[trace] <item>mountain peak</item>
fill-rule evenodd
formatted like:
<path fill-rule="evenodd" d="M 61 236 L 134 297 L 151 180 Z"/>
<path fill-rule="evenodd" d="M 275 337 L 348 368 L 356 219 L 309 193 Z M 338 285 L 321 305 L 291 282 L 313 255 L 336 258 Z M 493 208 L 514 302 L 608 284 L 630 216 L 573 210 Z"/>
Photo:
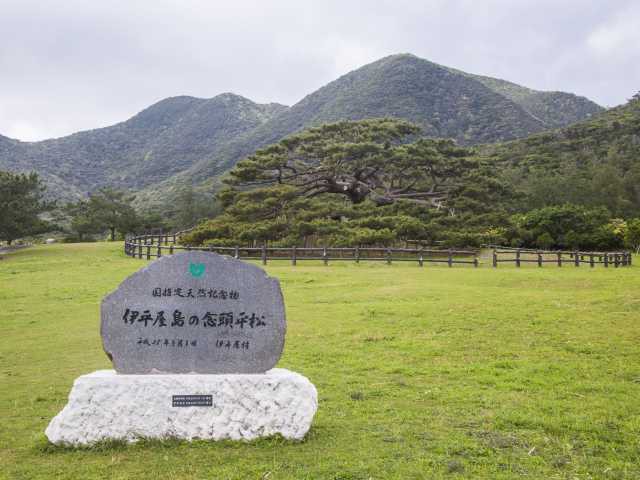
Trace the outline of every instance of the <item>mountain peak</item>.
<path fill-rule="evenodd" d="M 377 60 L 344 75 L 307 96 L 291 107 L 274 103 L 258 104 L 234 92 L 225 92 L 209 99 L 183 95 L 160 100 L 128 120 L 113 126 L 42 142 L 28 143 L 0 140 L 0 169 L 34 170 L 57 180 L 56 189 L 60 190 L 61 179 L 69 183 L 69 189 L 89 191 L 102 185 L 135 190 L 145 189 L 147 200 L 156 202 L 179 181 L 216 183 L 216 177 L 256 150 L 302 129 L 322 123 L 380 117 L 390 117 L 408 120 L 421 126 L 426 136 L 454 138 L 460 144 L 470 145 L 515 139 L 587 118 L 602 109 L 589 100 L 562 92 L 540 92 L 503 80 L 471 74 L 431 62 L 409 53 L 398 53 Z"/>
<path fill-rule="evenodd" d="M 214 99 L 224 99 L 240 101 L 252 101 L 247 98 L 238 94 L 231 92 L 223 92 L 211 98 Z"/>

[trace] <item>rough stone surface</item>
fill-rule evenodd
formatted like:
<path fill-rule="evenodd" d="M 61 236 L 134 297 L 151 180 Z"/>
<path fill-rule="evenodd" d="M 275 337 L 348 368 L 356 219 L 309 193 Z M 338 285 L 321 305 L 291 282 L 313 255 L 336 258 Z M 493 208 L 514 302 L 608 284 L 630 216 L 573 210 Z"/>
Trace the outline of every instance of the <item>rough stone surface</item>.
<path fill-rule="evenodd" d="M 132 374 L 165 373 L 262 373 L 274 367 L 282 354 L 286 329 L 284 303 L 278 280 L 267 276 L 261 268 L 229 257 L 207 252 L 186 252 L 160 258 L 124 280 L 116 290 L 103 299 L 101 310 L 101 334 L 104 348 L 119 373 Z"/>
<path fill-rule="evenodd" d="M 265 374 L 207 375 L 120 375 L 112 370 L 97 371 L 80 377 L 75 381 L 66 406 L 51 422 L 44 433 L 52 443 L 70 445 L 87 445 L 108 439 L 132 441 L 142 438 L 164 439 L 169 438 L 187 439 L 248 440 L 279 434 L 288 439 L 302 439 L 309 429 L 317 407 L 317 391 L 305 376 L 283 369 L 274 369 Z M 212 407 L 172 407 L 173 395 L 212 395 Z"/>

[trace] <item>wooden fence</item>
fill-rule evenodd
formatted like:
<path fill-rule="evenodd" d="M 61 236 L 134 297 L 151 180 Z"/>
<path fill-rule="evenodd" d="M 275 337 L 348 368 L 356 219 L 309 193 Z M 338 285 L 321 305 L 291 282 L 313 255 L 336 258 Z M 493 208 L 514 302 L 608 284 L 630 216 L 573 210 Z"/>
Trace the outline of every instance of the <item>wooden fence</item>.
<path fill-rule="evenodd" d="M 181 232 L 175 234 L 145 235 L 129 237 L 125 240 L 124 249 L 125 254 L 134 258 L 140 258 L 151 259 L 173 254 L 182 251 L 204 251 L 233 256 L 234 258 L 250 260 L 261 260 L 264 265 L 270 260 L 289 260 L 293 266 L 299 261 L 316 260 L 328 265 L 330 261 L 382 261 L 388 264 L 399 261 L 408 262 L 415 262 L 422 267 L 426 263 L 438 263 L 445 264 L 451 267 L 458 264 L 478 266 L 478 251 L 474 250 L 433 249 L 413 248 L 353 247 L 349 248 L 325 247 L 304 248 L 300 247 L 268 247 L 264 245 L 260 247 L 224 247 L 210 246 L 200 247 L 182 246 L 177 244 Z"/>
<path fill-rule="evenodd" d="M 597 265 L 601 265 L 605 267 L 613 266 L 615 268 L 632 265 L 632 253 L 627 251 L 617 252 L 595 252 L 573 251 L 551 251 L 528 249 L 512 248 L 496 246 L 491 245 L 492 251 L 492 265 L 497 268 L 500 263 L 513 263 L 517 268 L 524 264 L 531 263 L 541 267 L 546 263 L 555 265 L 559 267 L 566 265 L 578 267 L 583 264 L 588 265 L 592 268 Z"/>
<path fill-rule="evenodd" d="M 199 247 L 183 246 L 178 244 L 180 235 L 186 231 L 170 234 L 155 234 L 132 236 L 125 239 L 124 250 L 125 254 L 133 258 L 153 259 L 183 251 L 206 251 L 232 256 L 239 259 L 260 260 L 266 265 L 269 260 L 289 260 L 293 266 L 299 261 L 313 260 L 322 261 L 326 266 L 331 261 L 382 261 L 388 264 L 395 262 L 416 262 L 421 268 L 426 263 L 436 263 L 445 264 L 451 267 L 457 264 L 479 266 L 478 250 L 409 248 L 359 247 L 342 248 L 336 247 L 315 247 L 311 248 L 293 247 L 268 247 L 264 245 L 260 247 L 225 247 L 211 246 Z M 612 252 L 554 251 L 514 248 L 491 245 L 485 245 L 491 252 L 492 265 L 495 269 L 501 264 L 513 264 L 517 267 L 527 264 L 536 264 L 539 268 L 546 264 L 552 264 L 558 267 L 588 265 L 593 268 L 597 265 L 617 267 L 632 266 L 632 253 L 627 251 Z"/>

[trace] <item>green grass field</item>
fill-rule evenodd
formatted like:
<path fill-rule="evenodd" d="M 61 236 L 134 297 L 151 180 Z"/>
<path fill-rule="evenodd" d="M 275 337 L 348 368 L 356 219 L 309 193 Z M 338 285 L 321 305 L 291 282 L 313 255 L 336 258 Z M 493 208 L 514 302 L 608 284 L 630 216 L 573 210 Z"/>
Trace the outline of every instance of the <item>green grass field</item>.
<path fill-rule="evenodd" d="M 0 478 L 21 479 L 354 479 L 483 478 L 640 479 L 640 267 L 614 269 L 562 267 L 524 268 L 418 267 L 414 264 L 344 263 L 334 265 L 273 263 L 266 270 L 281 279 L 287 307 L 288 327 L 285 351 L 279 365 L 305 374 L 319 389 L 319 409 L 310 432 L 303 443 L 276 438 L 250 443 L 216 442 L 143 442 L 133 445 L 109 444 L 78 450 L 49 446 L 43 433 L 50 419 L 61 410 L 76 376 L 110 366 L 99 339 L 99 304 L 103 296 L 146 262 L 123 256 L 120 243 L 39 246 L 9 254 L 0 263 Z"/>

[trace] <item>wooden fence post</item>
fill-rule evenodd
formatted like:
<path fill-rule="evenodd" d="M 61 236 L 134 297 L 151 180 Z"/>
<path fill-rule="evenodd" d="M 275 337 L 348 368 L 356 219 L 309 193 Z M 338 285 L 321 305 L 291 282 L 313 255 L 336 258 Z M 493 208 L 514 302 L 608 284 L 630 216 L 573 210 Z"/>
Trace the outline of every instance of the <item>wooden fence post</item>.
<path fill-rule="evenodd" d="M 213 245 L 206 247 L 194 247 L 188 246 L 176 247 L 177 239 L 177 235 L 147 233 L 142 235 L 126 235 L 122 252 L 129 257 L 149 260 L 153 257 L 160 258 L 164 255 L 173 255 L 176 248 L 181 248 L 188 251 L 197 250 L 214 252 L 217 248 Z M 542 268 L 545 261 L 550 262 L 554 260 L 544 260 L 544 254 L 555 255 L 558 268 L 563 266 L 563 255 L 567 254 L 572 259 L 575 266 L 579 267 L 581 263 L 589 263 L 590 268 L 595 268 L 596 263 L 603 264 L 606 269 L 612 264 L 615 268 L 632 266 L 632 251 L 625 251 L 613 253 L 605 252 L 582 252 L 578 250 L 571 252 L 533 250 L 537 258 L 537 266 Z M 360 246 L 351 249 L 340 249 L 338 257 L 343 258 L 351 250 L 355 263 L 361 263 Z M 384 257 L 375 259 L 384 260 L 390 266 L 393 262 L 394 248 L 386 247 L 380 250 L 384 250 Z M 455 262 L 454 257 L 454 251 L 451 247 L 446 250 L 437 252 L 446 253 L 446 264 L 451 268 Z M 515 261 L 516 267 L 521 267 L 523 252 L 521 248 L 514 249 L 516 258 L 501 261 Z M 494 246 L 489 246 L 493 248 L 492 255 L 492 267 L 497 268 L 500 261 L 498 249 Z M 424 267 L 425 260 L 423 248 L 416 248 L 418 265 Z M 268 250 L 266 241 L 261 248 L 262 265 L 266 265 L 268 260 Z M 296 266 L 298 258 L 297 246 L 293 245 L 291 249 L 291 265 Z M 329 254 L 328 249 L 325 245 L 322 249 L 322 259 L 325 266 L 329 264 Z M 477 254 L 474 254 L 472 261 L 462 261 L 461 263 L 473 264 L 474 268 L 478 268 L 480 263 Z M 235 245 L 233 254 L 236 259 L 240 259 L 240 247 Z M 156 247 L 153 254 L 152 247 Z M 171 238 L 175 239 L 173 244 Z"/>

